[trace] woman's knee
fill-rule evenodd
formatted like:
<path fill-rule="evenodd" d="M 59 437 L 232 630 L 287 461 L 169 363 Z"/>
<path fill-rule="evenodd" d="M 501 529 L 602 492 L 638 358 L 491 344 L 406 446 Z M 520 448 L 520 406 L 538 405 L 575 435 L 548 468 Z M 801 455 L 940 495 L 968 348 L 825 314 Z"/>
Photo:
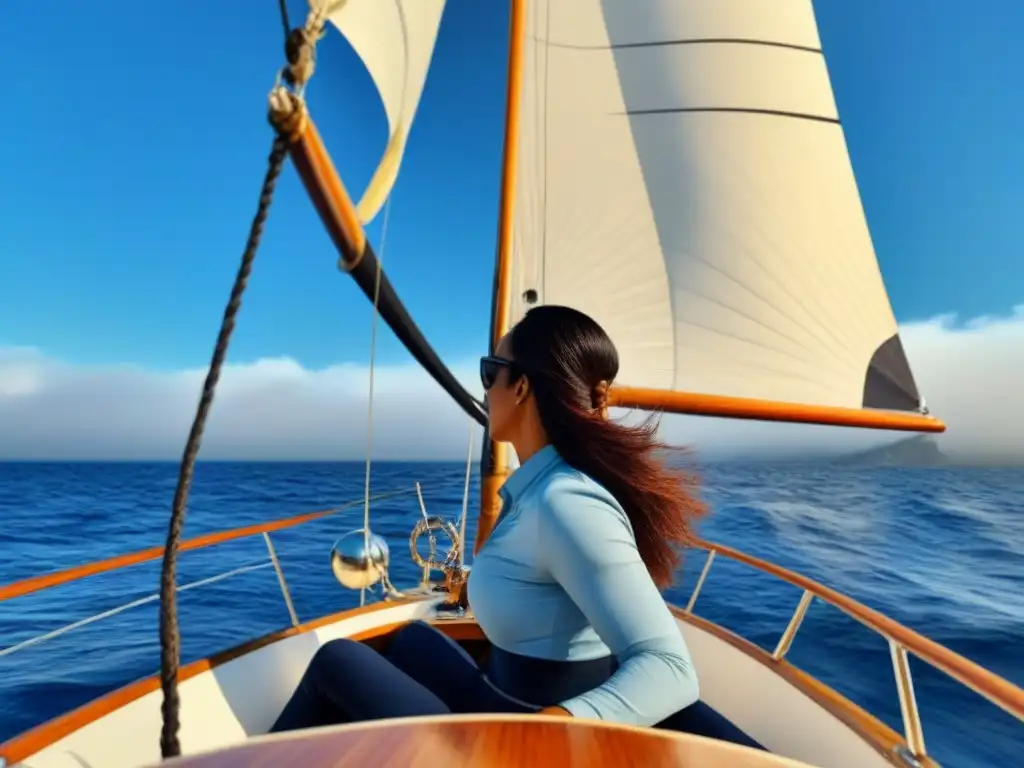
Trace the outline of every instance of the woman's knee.
<path fill-rule="evenodd" d="M 437 628 L 425 622 L 415 621 L 409 623 L 396 633 L 384 654 L 386 659 L 403 671 L 430 688 L 435 688 L 439 683 L 435 676 L 465 676 L 468 672 L 476 676 L 479 672 L 476 663 L 469 654 L 454 641 Z"/>
<path fill-rule="evenodd" d="M 435 634 L 437 630 L 425 621 L 421 620 L 415 620 L 407 623 L 395 633 L 395 640 L 402 638 L 408 640 L 419 640 L 426 636 Z"/>
<path fill-rule="evenodd" d="M 309 665 L 309 671 L 315 674 L 327 668 L 335 669 L 339 666 L 345 664 L 351 660 L 358 660 L 364 657 L 367 652 L 374 653 L 373 650 L 359 642 L 348 638 L 339 638 L 326 642 L 317 649 Z"/>
<path fill-rule="evenodd" d="M 416 620 L 406 624 L 395 633 L 387 647 L 387 656 L 402 655 L 409 651 L 419 653 L 437 641 L 439 632 L 429 624 L 420 620 Z"/>
<path fill-rule="evenodd" d="M 468 661 L 475 667 L 473 660 L 457 643 L 436 627 L 424 621 L 417 620 L 408 623 L 397 632 L 388 647 L 387 657 L 393 659 L 407 656 L 420 657 L 428 655 L 438 658 L 458 659 L 459 662 Z"/>

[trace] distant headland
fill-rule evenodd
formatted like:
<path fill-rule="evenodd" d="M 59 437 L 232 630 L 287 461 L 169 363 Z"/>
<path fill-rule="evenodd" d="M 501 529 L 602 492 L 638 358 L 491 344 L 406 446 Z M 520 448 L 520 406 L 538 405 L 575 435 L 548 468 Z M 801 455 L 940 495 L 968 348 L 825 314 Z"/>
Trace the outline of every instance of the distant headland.
<path fill-rule="evenodd" d="M 935 438 L 930 435 L 919 434 L 908 437 L 891 444 L 834 458 L 833 463 L 852 466 L 947 467 L 953 463 L 948 456 L 941 451 Z"/>

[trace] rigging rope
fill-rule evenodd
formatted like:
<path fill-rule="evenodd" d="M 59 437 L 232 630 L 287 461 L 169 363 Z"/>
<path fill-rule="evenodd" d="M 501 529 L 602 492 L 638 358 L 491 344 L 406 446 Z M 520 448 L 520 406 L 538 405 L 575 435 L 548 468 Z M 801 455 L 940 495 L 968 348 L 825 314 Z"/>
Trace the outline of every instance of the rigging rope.
<path fill-rule="evenodd" d="M 271 99 L 277 133 L 273 142 L 255 216 L 225 310 L 207 375 L 181 460 L 161 568 L 159 632 L 161 651 L 162 727 L 160 741 L 162 758 L 180 756 L 180 701 L 177 684 L 180 661 L 180 637 L 176 604 L 176 562 L 191 484 L 203 434 L 243 297 L 273 200 L 276 184 L 288 155 L 289 140 L 286 128 L 299 126 L 304 115 L 301 93 L 315 66 L 315 43 L 322 32 L 325 19 L 324 8 L 311 7 L 305 27 L 286 33 L 285 49 L 288 66 L 284 69 L 285 80 L 298 89 L 299 93 L 283 95 L 283 89 L 277 87 Z M 287 20 L 286 8 L 281 0 L 282 19 Z"/>
<path fill-rule="evenodd" d="M 458 564 L 460 568 L 464 565 L 465 554 L 466 530 L 471 476 L 473 460 L 473 452 L 475 432 L 477 428 L 476 423 L 470 419 L 467 462 L 465 476 L 463 501 L 459 526 L 459 537 Z"/>
<path fill-rule="evenodd" d="M 176 559 L 186 513 L 187 501 L 204 430 L 241 304 L 272 202 L 277 180 L 287 157 L 288 145 L 286 138 L 278 136 L 273 143 L 256 213 L 251 226 L 249 236 L 222 320 L 215 347 L 200 399 L 182 457 L 165 547 L 160 580 L 160 624 L 162 710 L 161 753 L 164 758 L 180 755 L 179 730 L 179 700 L 177 681 L 180 658 L 180 638 L 176 605 Z"/>
<path fill-rule="evenodd" d="M 284 36 L 287 41 L 292 29 L 290 22 L 287 6 L 287 0 L 278 0 L 278 5 L 280 17 L 283 27 Z"/>
<path fill-rule="evenodd" d="M 383 261 L 385 253 L 391 202 L 390 194 L 385 203 L 379 252 L 377 261 L 371 323 L 368 394 L 367 438 L 365 478 L 364 487 L 364 516 L 363 520 L 364 542 L 364 553 L 369 562 L 370 554 L 370 489 L 373 439 L 373 413 L 376 340 L 379 315 L 379 299 Z M 360 589 L 360 606 L 365 605 L 367 586 Z"/>

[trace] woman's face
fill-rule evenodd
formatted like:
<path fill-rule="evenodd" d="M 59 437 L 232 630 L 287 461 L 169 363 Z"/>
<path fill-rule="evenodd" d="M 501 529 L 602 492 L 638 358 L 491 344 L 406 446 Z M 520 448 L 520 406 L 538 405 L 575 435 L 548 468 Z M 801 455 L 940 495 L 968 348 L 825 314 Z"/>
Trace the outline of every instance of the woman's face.
<path fill-rule="evenodd" d="M 517 403 L 517 391 L 516 382 L 510 380 L 508 365 L 496 366 L 497 373 L 490 388 L 486 391 L 486 399 L 488 410 L 489 431 L 491 439 L 500 442 L 511 442 L 517 432 L 521 409 Z M 494 357 L 500 360 L 513 360 L 511 345 L 511 332 L 503 337 L 496 348 Z"/>

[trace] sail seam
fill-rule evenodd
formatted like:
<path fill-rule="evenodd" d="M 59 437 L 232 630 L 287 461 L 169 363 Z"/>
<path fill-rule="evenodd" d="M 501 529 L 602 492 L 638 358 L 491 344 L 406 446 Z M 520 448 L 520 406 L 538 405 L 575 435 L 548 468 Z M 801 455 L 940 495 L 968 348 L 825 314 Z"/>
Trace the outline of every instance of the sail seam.
<path fill-rule="evenodd" d="M 608 45 L 583 45 L 537 40 L 535 41 L 555 48 L 575 50 L 617 50 L 656 47 L 670 47 L 696 45 L 728 44 L 733 45 L 747 45 L 782 48 L 792 50 L 823 55 L 823 49 L 815 47 L 777 41 L 741 38 L 696 38 L 692 39 L 678 39 L 641 42 L 615 43 Z"/>
<path fill-rule="evenodd" d="M 693 113 L 735 113 L 765 115 L 807 120 L 841 125 L 840 118 L 798 112 L 760 108 L 732 107 L 676 107 L 670 108 L 629 110 L 617 114 L 630 116 Z"/>

